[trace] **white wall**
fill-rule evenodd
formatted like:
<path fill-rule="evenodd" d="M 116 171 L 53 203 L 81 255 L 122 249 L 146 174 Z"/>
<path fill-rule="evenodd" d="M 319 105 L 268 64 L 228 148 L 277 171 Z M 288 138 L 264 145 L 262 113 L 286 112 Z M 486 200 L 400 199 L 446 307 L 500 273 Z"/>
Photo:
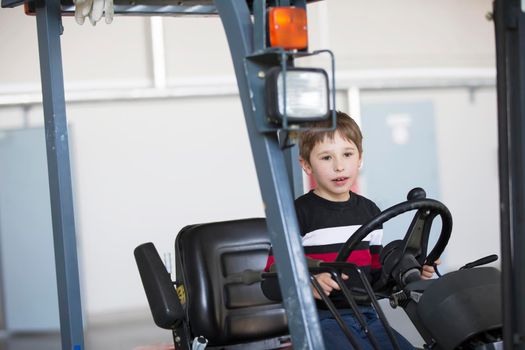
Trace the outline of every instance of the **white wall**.
<path fill-rule="evenodd" d="M 494 88 L 473 90 L 457 88 L 445 89 L 398 91 L 371 91 L 362 93 L 362 103 L 376 102 L 391 103 L 414 101 L 430 101 L 434 107 L 438 157 L 438 178 L 440 199 L 449 209 L 453 217 L 453 233 L 446 251 L 445 271 L 458 268 L 469 262 L 490 254 L 499 254 L 499 202 L 497 126 L 496 94 Z M 396 186 L 397 174 L 385 174 L 385 180 Z M 414 164 L 410 171 L 418 171 L 418 167 L 425 164 Z M 366 169 L 367 172 L 382 171 L 379 169 Z M 366 149 L 363 161 L 366 167 Z"/>
<path fill-rule="evenodd" d="M 184 225 L 198 222 L 264 215 L 242 114 L 223 30 L 218 18 L 165 18 L 166 72 L 169 90 L 153 91 L 152 58 L 150 51 L 149 19 L 116 17 L 112 25 L 78 26 L 72 18 L 65 18 L 62 46 L 67 95 L 71 98 L 67 108 L 70 131 L 70 146 L 75 196 L 76 221 L 84 305 L 88 318 L 146 308 L 146 301 L 132 255 L 134 246 L 152 240 L 162 252 L 171 251 L 176 232 Z M 472 93 L 466 89 L 384 91 L 380 86 L 439 85 L 472 81 L 494 81 L 494 44 L 492 26 L 483 16 L 492 8 L 489 0 L 424 2 L 412 0 L 390 2 L 338 0 L 311 4 L 310 27 L 312 48 L 332 48 L 336 55 L 340 91 L 338 104 L 342 109 L 357 108 L 348 104 L 346 89 L 355 86 L 366 88 L 360 93 L 363 100 L 430 98 L 435 103 L 436 112 L 442 200 L 451 208 L 456 224 L 456 233 L 449 248 L 449 257 L 460 263 L 494 251 L 499 242 L 495 91 L 492 86 Z M 0 101 L 31 100 L 39 94 L 38 56 L 34 18 L 23 16 L 21 8 L 0 10 Z M 29 105 L 0 106 L 0 128 L 14 128 L 42 124 L 42 108 Z M 87 102 L 72 102 L 86 98 L 88 93 L 98 95 Z M 133 89 L 139 89 L 137 98 L 130 98 Z M 117 99 L 108 98 L 110 94 L 120 95 Z M 162 97 L 163 92 L 173 97 Z"/>
<path fill-rule="evenodd" d="M 404 0 L 396 1 L 336 1 L 325 1 L 323 6 L 328 6 L 324 19 L 328 29 L 328 41 L 336 54 L 339 68 L 343 70 L 352 69 L 381 68 L 454 67 L 484 67 L 493 66 L 495 62 L 493 24 L 485 19 L 485 14 L 491 10 L 491 1 L 484 0 L 480 1 L 472 0 L 461 1 L 447 0 L 437 2 L 433 1 Z"/>

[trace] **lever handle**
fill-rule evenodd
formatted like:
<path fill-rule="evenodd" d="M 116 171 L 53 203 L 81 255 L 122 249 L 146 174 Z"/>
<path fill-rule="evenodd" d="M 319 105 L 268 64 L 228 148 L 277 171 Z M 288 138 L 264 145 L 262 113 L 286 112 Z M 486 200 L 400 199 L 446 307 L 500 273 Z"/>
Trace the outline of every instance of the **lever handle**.
<path fill-rule="evenodd" d="M 495 261 L 498 259 L 498 255 L 494 254 L 487 256 L 474 261 L 467 264 L 460 268 L 460 270 L 464 269 L 468 269 L 479 266 L 487 264 Z"/>

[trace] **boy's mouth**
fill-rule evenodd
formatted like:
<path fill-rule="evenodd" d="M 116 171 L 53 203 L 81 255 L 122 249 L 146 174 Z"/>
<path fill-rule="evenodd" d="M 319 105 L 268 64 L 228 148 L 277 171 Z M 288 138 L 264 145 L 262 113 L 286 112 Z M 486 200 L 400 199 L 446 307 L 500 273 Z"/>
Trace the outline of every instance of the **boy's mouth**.
<path fill-rule="evenodd" d="M 343 184 L 350 178 L 348 177 L 339 177 L 337 178 L 333 178 L 335 179 L 331 180 L 337 184 Z"/>

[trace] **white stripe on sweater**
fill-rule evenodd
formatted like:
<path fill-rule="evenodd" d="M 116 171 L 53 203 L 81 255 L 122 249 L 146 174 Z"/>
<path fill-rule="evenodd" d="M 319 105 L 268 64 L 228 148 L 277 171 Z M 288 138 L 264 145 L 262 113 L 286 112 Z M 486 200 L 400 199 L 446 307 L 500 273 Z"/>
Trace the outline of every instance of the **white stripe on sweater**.
<path fill-rule="evenodd" d="M 302 237 L 303 246 L 316 246 L 343 243 L 347 241 L 362 225 L 351 225 L 349 226 L 345 226 L 325 228 L 312 231 Z M 373 231 L 362 240 L 365 241 L 369 241 L 370 245 L 382 245 L 383 229 Z"/>

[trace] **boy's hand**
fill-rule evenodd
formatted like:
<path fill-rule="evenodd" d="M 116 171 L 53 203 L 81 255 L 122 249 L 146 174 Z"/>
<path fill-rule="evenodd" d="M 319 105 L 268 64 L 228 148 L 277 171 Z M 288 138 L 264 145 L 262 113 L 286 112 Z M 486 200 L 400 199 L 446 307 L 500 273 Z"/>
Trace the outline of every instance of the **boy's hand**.
<path fill-rule="evenodd" d="M 331 292 L 335 289 L 336 290 L 340 290 L 340 287 L 336 281 L 332 279 L 331 274 L 324 272 L 325 273 L 321 273 L 314 276 L 321 287 L 321 288 L 326 296 L 329 296 Z M 315 288 L 312 285 L 313 295 L 314 293 L 314 298 L 317 299 L 321 300 L 321 297 Z M 347 281 L 348 277 L 346 274 L 342 274 L 342 279 Z"/>
<path fill-rule="evenodd" d="M 423 265 L 421 272 L 421 278 L 424 279 L 428 279 L 432 278 L 435 272 L 435 270 L 433 266 L 427 265 Z M 441 263 L 439 259 L 435 261 L 435 264 L 438 265 Z"/>

